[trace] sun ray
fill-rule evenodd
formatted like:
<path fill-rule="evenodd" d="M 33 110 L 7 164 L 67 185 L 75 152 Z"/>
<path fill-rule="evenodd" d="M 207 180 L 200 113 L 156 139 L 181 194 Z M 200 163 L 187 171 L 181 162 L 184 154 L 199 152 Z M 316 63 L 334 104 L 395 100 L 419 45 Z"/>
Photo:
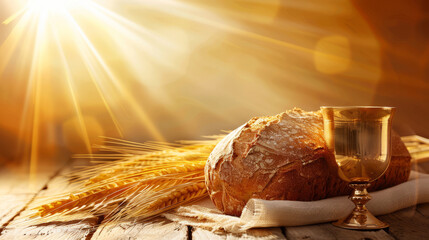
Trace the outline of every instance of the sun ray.
<path fill-rule="evenodd" d="M 81 129 L 82 134 L 84 143 L 85 143 L 88 153 L 92 154 L 92 149 L 87 129 L 86 125 L 83 119 L 83 115 L 76 95 L 76 92 L 72 77 L 71 75 L 70 68 L 65 55 L 59 39 L 58 32 L 56 28 L 52 27 L 54 35 L 55 42 L 59 52 L 61 56 L 61 60 L 64 67 L 63 68 L 66 73 L 65 74 L 66 81 L 68 85 L 70 92 L 74 108 L 75 108 L 76 115 L 78 119 L 79 125 Z"/>
<path fill-rule="evenodd" d="M 8 18 L 2 22 L 2 24 L 6 25 L 10 23 L 21 16 L 22 14 L 27 12 L 27 8 L 26 7 L 19 10 L 19 11 L 12 15 Z"/>
<path fill-rule="evenodd" d="M 31 153 L 34 157 L 42 143 L 47 125 L 53 128 L 60 147 L 75 152 L 81 149 L 71 149 L 68 144 L 85 145 L 84 151 L 91 153 L 90 147 L 97 135 L 116 135 L 137 140 L 158 140 L 194 137 L 216 129 L 220 125 L 211 125 L 206 122 L 220 122 L 222 128 L 233 125 L 237 118 L 259 113 L 267 114 L 296 102 L 301 91 L 320 99 L 328 94 L 324 82 L 334 83 L 336 90 L 342 87 L 355 90 L 370 95 L 376 79 L 355 74 L 358 70 L 341 73 L 346 80 L 331 76 L 322 77 L 313 67 L 313 57 L 318 54 L 324 58 L 334 58 L 339 62 L 356 61 L 349 64 L 368 75 L 378 71 L 378 65 L 365 62 L 365 57 L 353 59 L 315 48 L 317 41 L 329 32 L 308 21 L 298 21 L 283 8 L 286 2 L 274 1 L 279 5 L 266 24 L 255 21 L 258 17 L 236 6 L 231 8 L 227 7 L 238 3 L 200 2 L 196 0 L 126 0 L 122 1 L 82 0 L 30 0 L 26 6 L 3 21 L 2 28 L 9 32 L 0 48 L 0 64 L 1 84 L 6 83 L 10 75 L 16 83 L 7 83 L 22 95 L 15 97 L 22 108 L 20 133 L 36 144 L 31 147 Z M 291 10 L 315 11 L 311 5 L 291 3 Z M 77 123 L 79 135 L 65 131 L 65 123 Z M 86 117 L 91 118 L 102 131 L 93 131 Z M 271 4 L 257 0 L 248 2 L 263 6 Z M 362 55 L 371 54 L 376 47 L 357 53 Z M 260 99 L 254 98 L 256 90 Z M 365 83 L 372 84 L 369 88 Z"/>
<path fill-rule="evenodd" d="M 123 135 L 120 124 L 113 110 L 106 97 L 106 95 L 103 90 L 103 86 L 104 82 L 100 81 L 101 77 L 97 76 L 97 72 L 94 68 L 90 67 L 91 61 L 84 48 L 82 50 L 83 44 L 81 43 L 82 39 L 73 36 L 74 41 L 75 39 L 77 49 L 82 57 L 82 59 L 86 64 L 87 69 L 90 75 L 90 79 L 95 87 L 98 94 L 102 101 L 104 106 L 108 113 L 114 125 L 116 130 L 120 137 L 123 137 Z M 64 64 L 68 63 L 65 57 L 65 54 L 62 47 L 60 47 L 62 57 Z M 71 79 L 71 74 L 69 70 L 67 70 L 67 81 L 70 83 L 76 79 Z M 72 24 L 73 28 L 70 30 L 76 31 L 80 31 L 80 27 L 76 24 Z M 71 16 L 64 12 L 64 16 L 67 16 L 68 23 L 70 23 Z M 83 125 L 83 121 L 80 116 L 79 122 Z M 61 42 L 57 32 L 57 36 L 59 43 Z M 70 67 L 66 66 L 65 69 L 70 69 Z M 77 98 L 76 101 L 74 105 L 77 106 Z M 85 141 L 89 142 L 89 138 Z"/>
<path fill-rule="evenodd" d="M 33 122 L 31 134 L 31 147 L 29 179 L 29 183 L 31 187 L 36 182 L 37 170 L 39 162 L 40 133 L 40 126 L 42 114 L 41 107 L 42 88 L 41 90 L 43 78 L 41 70 L 42 58 L 42 54 L 45 47 L 46 41 L 44 41 L 46 36 L 46 26 L 47 18 L 46 14 L 42 14 L 38 19 L 36 35 L 34 46 L 35 46 L 33 54 L 29 79 L 30 86 L 33 91 L 32 93 L 33 111 L 33 116 L 32 120 Z"/>
<path fill-rule="evenodd" d="M 105 108 L 107 111 L 115 127 L 115 128 L 120 136 L 123 137 L 123 134 L 118 120 L 116 116 L 113 111 L 111 106 L 106 98 L 105 93 L 104 95 L 103 87 L 99 81 L 97 79 L 97 74 L 93 67 L 90 64 L 90 63 L 86 57 L 85 59 L 85 54 L 81 49 L 77 49 L 82 52 L 81 53 L 83 57 L 83 60 L 89 73 L 90 77 L 90 79 L 95 87 L 97 92 L 101 99 Z"/>
<path fill-rule="evenodd" d="M 135 98 L 126 90 L 120 81 L 116 78 L 102 58 L 95 47 L 88 38 L 76 22 L 71 15 L 67 14 L 68 18 L 73 25 L 75 30 L 76 30 L 88 49 L 95 59 L 103 71 L 107 76 L 107 78 L 114 86 L 119 92 L 121 96 L 125 99 L 127 103 L 131 105 L 131 108 L 143 123 L 155 139 L 159 141 L 165 141 L 165 139 L 153 123 L 149 116 L 137 102 Z M 92 64 L 92 61 L 87 63 Z"/>
<path fill-rule="evenodd" d="M 138 45 L 150 54 L 156 61 L 160 63 L 164 63 L 165 59 L 162 59 L 154 50 L 154 48 L 149 45 L 149 41 L 166 46 L 168 45 L 163 38 L 156 35 L 152 32 L 137 24 L 115 13 L 110 10 L 105 8 L 94 2 L 89 3 L 92 7 L 88 9 L 91 13 L 98 17 L 102 22 L 106 22 L 110 25 L 118 32 L 125 35 L 120 36 L 125 36 L 127 40 L 131 40 L 134 44 L 138 41 L 144 41 L 144 44 Z"/>
<path fill-rule="evenodd" d="M 245 37 L 272 44 L 277 45 L 290 49 L 312 54 L 314 53 L 314 50 L 309 48 L 291 43 L 253 32 L 239 27 L 230 22 L 226 24 L 218 17 L 211 13 L 190 5 L 176 1 L 165 0 L 160 2 L 166 3 L 170 7 L 160 8 L 156 8 L 159 10 L 177 16 L 203 24 L 232 33 Z M 325 52 L 320 54 L 326 54 Z"/>
<path fill-rule="evenodd" d="M 33 23 L 31 22 L 32 15 L 27 11 L 20 16 L 19 20 L 15 27 L 12 30 L 12 31 L 7 37 L 0 47 L 0 52 L 2 53 L 2 57 L 0 59 L 0 74 L 4 71 L 5 67 L 10 63 L 11 58 L 16 51 L 18 46 L 20 42 L 23 38 L 23 36 L 26 32 L 28 34 L 29 29 L 31 30 L 30 31 L 35 28 L 27 28 Z"/>
<path fill-rule="evenodd" d="M 325 57 L 333 57 L 341 61 L 347 61 L 350 59 L 339 56 L 333 55 L 331 53 L 320 51 L 300 45 L 295 44 L 287 41 L 275 38 L 252 31 L 246 29 L 235 25 L 234 22 L 227 22 L 210 12 L 194 6 L 181 2 L 173 0 L 162 0 L 157 3 L 168 5 L 165 7 L 154 6 L 149 4 L 146 6 L 154 8 L 158 11 L 173 15 L 222 30 L 231 33 L 241 36 L 247 39 L 253 39 L 262 42 L 283 47 L 287 49 L 293 50 L 311 55 L 318 54 Z M 379 68 L 362 62 L 354 62 L 367 71 L 377 72 Z"/>

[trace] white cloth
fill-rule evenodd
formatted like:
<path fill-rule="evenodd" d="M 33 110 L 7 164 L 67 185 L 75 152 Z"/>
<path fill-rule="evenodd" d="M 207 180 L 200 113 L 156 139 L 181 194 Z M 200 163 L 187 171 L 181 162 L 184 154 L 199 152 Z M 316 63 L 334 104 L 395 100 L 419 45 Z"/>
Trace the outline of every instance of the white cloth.
<path fill-rule="evenodd" d="M 334 221 L 344 217 L 350 213 L 354 206 L 347 196 L 341 196 L 332 198 L 309 202 L 299 201 L 250 199 L 243 210 L 241 217 L 236 217 L 223 214 L 218 210 L 214 206 L 208 198 L 192 206 L 184 206 L 180 207 L 173 212 L 162 214 L 169 219 L 184 224 L 204 228 L 215 231 L 219 230 L 236 233 L 242 232 L 250 228 L 263 227 L 296 226 Z M 386 189 L 370 193 L 372 200 L 368 202 L 367 206 L 371 213 L 375 215 L 381 215 L 391 213 L 401 209 L 421 203 L 429 202 L 429 174 L 425 174 L 413 171 L 408 181 L 399 185 Z"/>

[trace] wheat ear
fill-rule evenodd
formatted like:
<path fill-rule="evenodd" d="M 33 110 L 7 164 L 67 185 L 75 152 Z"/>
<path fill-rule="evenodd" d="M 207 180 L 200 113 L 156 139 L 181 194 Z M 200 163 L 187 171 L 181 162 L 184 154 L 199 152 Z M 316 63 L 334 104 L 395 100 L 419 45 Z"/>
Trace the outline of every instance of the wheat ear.
<path fill-rule="evenodd" d="M 172 144 L 168 143 L 134 143 L 127 141 L 108 138 L 109 145 L 103 145 L 100 149 L 113 151 L 111 159 L 119 157 L 125 158 L 114 161 L 103 161 L 99 164 L 73 173 L 76 178 L 75 183 L 80 185 L 77 191 L 73 191 L 67 195 L 55 196 L 47 203 L 35 208 L 37 215 L 44 219 L 55 220 L 55 216 L 65 217 L 78 213 L 104 214 L 111 221 L 132 218 L 147 218 L 179 206 L 202 198 L 207 196 L 204 180 L 204 166 L 209 155 L 222 136 L 215 136 L 211 140 L 203 141 L 185 142 Z M 92 159 L 98 159 L 110 156 L 104 152 L 101 156 L 91 155 Z"/>

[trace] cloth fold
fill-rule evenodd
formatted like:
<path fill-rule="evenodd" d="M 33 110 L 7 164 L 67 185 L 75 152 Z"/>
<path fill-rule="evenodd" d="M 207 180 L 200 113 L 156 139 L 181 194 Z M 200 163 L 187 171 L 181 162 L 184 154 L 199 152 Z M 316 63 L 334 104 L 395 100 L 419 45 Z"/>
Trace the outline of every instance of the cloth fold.
<path fill-rule="evenodd" d="M 238 217 L 226 215 L 217 210 L 208 198 L 192 206 L 184 206 L 180 207 L 173 212 L 162 214 L 168 219 L 184 224 L 208 229 L 214 231 L 223 231 L 235 233 L 239 233 L 247 230 L 251 228 L 289 226 L 295 226 L 329 222 L 345 217 L 350 213 L 354 206 L 347 196 L 342 196 L 309 202 L 300 201 L 274 200 L 250 199 L 243 210 L 241 217 Z M 374 215 L 381 215 L 386 214 L 421 203 L 429 202 L 429 174 L 425 174 L 412 171 L 410 178 L 407 182 L 401 184 L 390 188 L 370 193 L 372 200 L 368 202 L 367 207 Z"/>

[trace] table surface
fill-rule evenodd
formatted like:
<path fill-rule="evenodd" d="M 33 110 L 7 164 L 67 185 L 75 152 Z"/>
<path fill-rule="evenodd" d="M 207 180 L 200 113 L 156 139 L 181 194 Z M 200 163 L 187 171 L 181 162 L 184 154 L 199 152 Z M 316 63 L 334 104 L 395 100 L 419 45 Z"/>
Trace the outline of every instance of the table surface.
<path fill-rule="evenodd" d="M 38 225 L 21 228 L 11 228 L 24 214 L 36 204 L 34 200 L 39 197 L 53 194 L 67 189 L 67 180 L 63 175 L 72 168 L 68 166 L 54 171 L 48 171 L 33 177 L 32 186 L 28 184 L 28 176 L 15 174 L 0 170 L 0 240 L 7 239 L 92 239 L 170 239 L 182 239 L 186 240 L 193 239 L 304 239 L 357 239 L 361 240 L 378 239 L 429 239 L 429 204 L 422 204 L 398 211 L 388 215 L 378 216 L 381 220 L 391 224 L 389 229 L 373 231 L 366 231 L 346 230 L 335 227 L 329 223 L 296 227 L 267 228 L 263 229 L 252 229 L 242 234 L 216 234 L 206 230 L 178 224 L 159 217 L 148 221 L 142 221 L 137 223 L 123 222 L 114 225 L 103 221 L 103 217 L 82 216 L 81 220 Z M 427 172 L 428 166 L 416 165 L 412 168 Z"/>

